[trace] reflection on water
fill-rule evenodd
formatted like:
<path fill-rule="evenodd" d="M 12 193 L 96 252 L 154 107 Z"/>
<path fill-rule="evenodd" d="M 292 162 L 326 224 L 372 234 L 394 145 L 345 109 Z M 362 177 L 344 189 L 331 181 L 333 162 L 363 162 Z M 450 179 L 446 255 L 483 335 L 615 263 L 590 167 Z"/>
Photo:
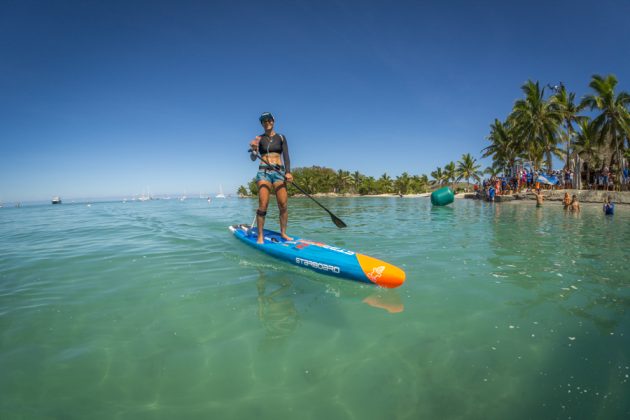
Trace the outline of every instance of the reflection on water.
<path fill-rule="evenodd" d="M 404 311 L 404 305 L 398 290 L 392 289 L 384 289 L 379 287 L 365 286 L 356 288 L 351 285 L 346 285 L 344 280 L 337 287 L 316 275 L 316 279 L 317 291 L 307 295 L 302 291 L 295 288 L 291 272 L 281 273 L 274 273 L 269 277 L 262 268 L 257 268 L 258 278 L 256 282 L 258 309 L 257 314 L 265 331 L 264 348 L 274 342 L 280 342 L 294 333 L 300 324 L 300 315 L 296 301 L 299 301 L 303 311 L 308 311 L 317 306 L 318 302 L 324 296 L 331 296 L 338 299 L 344 297 L 352 300 L 359 299 L 369 307 L 384 310 L 390 313 L 400 313 Z"/>
<path fill-rule="evenodd" d="M 372 307 L 386 310 L 390 313 L 399 313 L 404 311 L 404 305 L 397 290 L 393 289 L 393 290 L 380 289 L 363 299 L 363 302 Z"/>
<path fill-rule="evenodd" d="M 288 275 L 283 274 L 279 276 L 274 276 L 272 281 L 268 280 L 262 270 L 258 269 L 259 275 L 256 285 L 257 287 L 258 315 L 261 322 L 266 331 L 265 341 L 269 342 L 282 339 L 292 334 L 298 326 L 299 322 L 299 315 L 293 297 L 293 284 Z"/>

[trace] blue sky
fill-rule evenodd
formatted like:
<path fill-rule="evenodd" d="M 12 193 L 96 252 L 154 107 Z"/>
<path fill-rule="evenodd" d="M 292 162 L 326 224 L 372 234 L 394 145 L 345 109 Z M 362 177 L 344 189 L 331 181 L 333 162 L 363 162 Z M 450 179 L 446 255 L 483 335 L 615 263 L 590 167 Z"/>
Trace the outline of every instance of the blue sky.
<path fill-rule="evenodd" d="M 589 92 L 588 84 L 593 74 L 616 74 L 620 90 L 630 91 L 630 2 L 624 1 L 375 1 L 103 1 L 54 1 L 4 0 L 0 6 L 0 201 L 48 199 L 55 195 L 70 197 L 138 196 L 148 187 L 153 194 L 216 192 L 220 185 L 229 193 L 255 176 L 256 167 L 246 153 L 248 141 L 261 131 L 257 118 L 262 111 L 274 112 L 277 130 L 288 138 L 293 166 L 317 165 L 360 172 L 371 176 L 427 173 L 468 152 L 479 158 L 494 118 L 506 118 L 526 79 L 539 80 L 542 84 L 562 82 L 580 97 Z"/>

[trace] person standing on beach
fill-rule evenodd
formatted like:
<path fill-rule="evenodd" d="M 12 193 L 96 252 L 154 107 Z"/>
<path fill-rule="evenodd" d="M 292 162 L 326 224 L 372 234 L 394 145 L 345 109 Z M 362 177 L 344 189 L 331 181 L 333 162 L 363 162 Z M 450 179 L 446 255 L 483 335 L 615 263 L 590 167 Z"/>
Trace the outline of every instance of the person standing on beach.
<path fill-rule="evenodd" d="M 264 224 L 268 206 L 270 193 L 272 186 L 275 191 L 279 212 L 281 236 L 286 240 L 293 240 L 286 233 L 288 218 L 288 203 L 287 182 L 292 182 L 293 177 L 290 171 L 290 163 L 289 152 L 286 137 L 274 131 L 275 120 L 272 114 L 266 111 L 258 118 L 265 132 L 250 142 L 251 153 L 250 157 L 252 161 L 256 160 L 259 154 L 266 162 L 261 162 L 255 179 L 258 187 L 259 204 L 256 216 L 258 231 L 257 243 L 262 244 Z"/>
<path fill-rule="evenodd" d="M 573 194 L 572 199 L 569 209 L 570 210 L 574 212 L 579 212 L 580 210 L 580 204 L 578 200 L 577 195 Z"/>
<path fill-rule="evenodd" d="M 540 192 L 540 188 L 539 188 L 533 192 L 536 197 L 536 207 L 542 207 L 544 199 L 544 195 Z"/>

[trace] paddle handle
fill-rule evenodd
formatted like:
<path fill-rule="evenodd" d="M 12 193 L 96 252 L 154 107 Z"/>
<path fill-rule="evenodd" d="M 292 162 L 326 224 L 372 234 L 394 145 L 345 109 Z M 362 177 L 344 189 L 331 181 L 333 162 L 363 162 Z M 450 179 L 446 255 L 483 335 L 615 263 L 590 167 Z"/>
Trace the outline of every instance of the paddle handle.
<path fill-rule="evenodd" d="M 254 155 L 264 163 L 272 168 L 281 175 L 286 182 L 290 182 L 293 186 L 312 200 L 329 214 L 333 222 L 338 228 L 343 228 L 348 226 L 340 219 L 308 193 L 293 181 L 288 181 L 285 175 L 279 171 L 279 165 L 271 165 L 266 159 L 262 157 L 258 151 L 254 151 L 252 148 L 247 151 L 252 155 Z"/>

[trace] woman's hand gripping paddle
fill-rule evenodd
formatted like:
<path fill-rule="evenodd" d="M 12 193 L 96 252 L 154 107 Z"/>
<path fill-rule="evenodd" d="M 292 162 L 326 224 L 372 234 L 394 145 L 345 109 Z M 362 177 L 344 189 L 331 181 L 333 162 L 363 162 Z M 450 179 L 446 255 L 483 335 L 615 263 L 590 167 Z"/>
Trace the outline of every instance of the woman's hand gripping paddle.
<path fill-rule="evenodd" d="M 324 206 L 320 203 L 303 189 L 294 182 L 289 182 L 285 176 L 281 173 L 276 165 L 272 165 L 256 151 L 250 149 L 249 152 L 251 154 L 255 154 L 258 159 L 269 167 L 272 168 L 279 173 L 283 177 L 286 182 L 288 182 L 305 195 L 312 200 L 317 204 L 329 214 L 334 224 L 339 228 L 344 228 L 348 226 L 345 223 Z"/>

